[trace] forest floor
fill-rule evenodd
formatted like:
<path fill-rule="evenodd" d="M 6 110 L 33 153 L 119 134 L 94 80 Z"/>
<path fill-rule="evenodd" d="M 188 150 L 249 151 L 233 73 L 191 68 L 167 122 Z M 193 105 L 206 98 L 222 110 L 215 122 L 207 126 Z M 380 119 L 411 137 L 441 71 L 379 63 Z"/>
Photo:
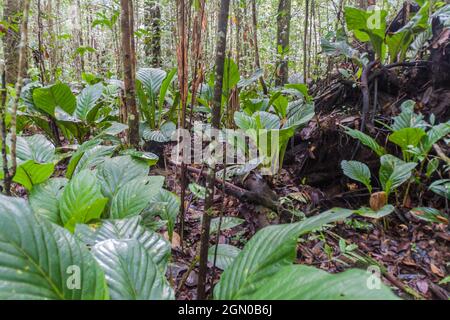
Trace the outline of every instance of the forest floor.
<path fill-rule="evenodd" d="M 366 269 L 369 265 L 378 265 L 383 275 L 383 281 L 392 286 L 398 295 L 406 299 L 447 299 L 449 288 L 438 284 L 448 273 L 450 257 L 449 245 L 450 237 L 445 224 L 430 224 L 417 219 L 405 207 L 386 218 L 376 221 L 361 217 L 355 217 L 330 229 L 303 237 L 298 245 L 297 263 L 315 266 L 330 272 L 339 272 L 351 267 L 358 267 Z M 352 110 L 344 112 L 324 112 L 297 135 L 287 153 L 285 164 L 279 176 L 265 179 L 271 188 L 281 199 L 285 199 L 296 213 L 300 211 L 310 216 L 334 207 L 357 209 L 368 203 L 369 194 L 344 178 L 339 166 L 341 160 L 353 158 L 370 164 L 377 161 L 355 143 L 347 138 L 338 124 L 358 123 L 359 117 Z M 232 245 L 242 248 L 258 229 L 272 223 L 290 223 L 295 217 L 279 216 L 263 206 L 250 204 L 223 193 L 219 184 L 216 190 L 214 212 L 217 217 L 223 209 L 223 216 L 243 218 L 245 223 L 230 230 L 221 231 L 218 243 Z M 176 287 L 180 287 L 177 293 L 177 299 L 196 299 L 197 268 L 186 274 L 197 254 L 203 210 L 203 200 L 186 196 L 186 208 L 187 206 L 184 243 L 181 247 L 177 238 L 173 244 L 174 254 L 174 263 L 171 268 L 172 278 Z M 179 168 L 166 162 L 165 168 L 159 168 L 157 174 L 165 174 L 167 187 L 180 195 Z M 214 275 L 214 282 L 218 281 L 221 271 L 217 269 L 209 273 L 208 290 Z M 190 173 L 190 182 L 203 183 L 203 177 Z M 167 144 L 164 154 L 168 160 L 172 146 Z M 216 239 L 214 235 L 211 240 L 213 245 Z M 417 198 L 409 201 L 416 202 Z"/>

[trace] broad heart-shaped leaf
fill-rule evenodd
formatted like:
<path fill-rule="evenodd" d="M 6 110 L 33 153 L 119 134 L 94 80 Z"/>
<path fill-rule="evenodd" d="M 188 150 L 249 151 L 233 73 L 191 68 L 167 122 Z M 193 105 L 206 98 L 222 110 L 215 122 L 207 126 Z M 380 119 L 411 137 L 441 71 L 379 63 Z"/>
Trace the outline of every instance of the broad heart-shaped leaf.
<path fill-rule="evenodd" d="M 235 112 L 234 115 L 234 121 L 237 127 L 238 127 L 243 130 L 254 129 L 258 129 L 258 126 L 255 119 L 251 116 L 248 115 L 243 112 Z"/>
<path fill-rule="evenodd" d="M 146 213 L 144 219 L 148 216 L 160 216 L 162 219 L 174 224 L 180 208 L 181 203 L 179 197 L 173 193 L 164 189 L 162 189 L 152 196 L 149 207 L 146 209 Z"/>
<path fill-rule="evenodd" d="M 115 300 L 169 300 L 174 299 L 174 293 L 167 280 L 154 261 L 150 253 L 136 240 L 106 240 L 95 245 L 92 250 L 94 256 L 99 264 L 104 270 L 111 298 Z"/>
<path fill-rule="evenodd" d="M 33 90 L 33 100 L 36 107 L 41 110 L 54 117 L 55 108 L 59 107 L 63 110 L 69 114 L 73 114 L 75 110 L 76 106 L 76 99 L 68 85 L 60 83 L 59 83 L 43 88 L 37 88 Z"/>
<path fill-rule="evenodd" d="M 135 217 L 117 220 L 105 220 L 97 230 L 90 229 L 92 234 L 89 238 L 92 245 L 109 239 L 120 240 L 133 239 L 139 241 L 150 254 L 155 263 L 165 272 L 168 261 L 171 251 L 171 247 L 168 241 L 158 233 L 148 230 L 141 225 L 142 218 L 139 216 L 133 216 Z M 78 224 L 76 230 L 76 234 L 80 227 L 87 226 Z M 86 234 L 82 227 L 81 232 Z"/>
<path fill-rule="evenodd" d="M 354 138 L 359 140 L 362 144 L 368 147 L 375 152 L 378 156 L 382 156 L 386 153 L 385 149 L 378 144 L 373 138 L 358 130 L 356 130 L 343 126 L 346 130 L 345 133 Z"/>
<path fill-rule="evenodd" d="M 59 200 L 63 192 L 64 187 L 67 183 L 67 179 L 63 178 L 53 178 L 42 184 L 38 185 L 30 192 L 29 197 L 29 202 L 31 207 L 36 215 L 56 224 L 63 225 L 60 217 Z"/>
<path fill-rule="evenodd" d="M 275 129 L 279 129 L 280 127 L 280 121 L 279 117 L 274 114 L 268 112 L 260 111 L 259 112 L 255 112 L 252 117 L 254 118 L 256 122 L 259 129 L 268 129 L 266 130 Z"/>
<path fill-rule="evenodd" d="M 314 110 L 314 106 L 311 102 L 306 104 L 301 104 L 297 105 L 291 104 L 288 110 L 287 119 L 282 128 L 293 128 L 297 129 L 297 128 L 306 124 L 313 118 L 315 114 Z"/>
<path fill-rule="evenodd" d="M 47 163 L 51 162 L 55 160 L 55 146 L 44 136 L 40 134 L 35 135 L 26 137 L 17 136 L 17 157 L 23 161 L 32 160 L 38 163 Z"/>
<path fill-rule="evenodd" d="M 375 219 L 379 219 L 386 216 L 390 214 L 395 210 L 394 206 L 390 205 L 386 205 L 377 211 L 373 211 L 371 208 L 363 207 L 354 212 L 362 216 Z"/>
<path fill-rule="evenodd" d="M 64 225 L 64 227 L 73 232 L 77 223 L 87 223 L 92 220 L 100 218 L 101 215 L 108 201 L 108 198 L 104 198 L 101 192 L 101 187 L 94 173 L 88 170 L 84 170 L 74 176 L 65 188 L 63 194 L 60 199 L 60 207 L 61 219 Z"/>
<path fill-rule="evenodd" d="M 411 162 L 405 162 L 399 159 L 394 156 L 388 154 L 381 157 L 380 160 L 381 164 L 379 174 L 380 181 L 384 191 L 389 195 L 390 192 L 405 182 L 411 177 L 412 171 L 417 165 L 417 163 Z"/>
<path fill-rule="evenodd" d="M 151 197 L 157 194 L 162 188 L 164 181 L 164 177 L 153 176 L 151 177 L 146 176 L 134 179 L 121 186 L 112 199 L 110 213 L 110 218 L 117 219 L 134 216 L 139 214 L 147 207 Z"/>
<path fill-rule="evenodd" d="M 96 145 L 91 148 L 84 151 L 76 152 L 69 163 L 68 169 L 66 173 L 66 177 L 69 177 L 69 172 L 76 174 L 83 170 L 87 169 L 91 169 L 99 165 L 109 157 L 115 150 L 116 146 L 112 146 Z"/>
<path fill-rule="evenodd" d="M 219 269 L 224 270 L 231 265 L 235 258 L 237 257 L 241 250 L 235 246 L 224 244 L 220 244 L 217 246 L 216 265 Z M 216 246 L 211 246 L 208 251 L 208 259 L 211 264 L 215 263 L 214 262 L 214 258 L 216 249 Z"/>
<path fill-rule="evenodd" d="M 389 137 L 389 141 L 394 143 L 401 147 L 402 151 L 405 152 L 410 148 L 417 147 L 422 139 L 426 134 L 424 130 L 420 128 L 404 128 L 392 133 Z"/>
<path fill-rule="evenodd" d="M 450 200 L 450 179 L 441 179 L 435 181 L 429 186 L 429 190 L 430 190 L 437 194 Z"/>
<path fill-rule="evenodd" d="M 167 75 L 167 74 L 164 70 L 152 68 L 143 68 L 138 71 L 136 75 L 136 79 L 140 81 L 143 85 L 145 87 L 146 91 L 149 96 L 157 95 L 159 92 L 162 84 Z"/>
<path fill-rule="evenodd" d="M 237 226 L 242 224 L 245 220 L 235 217 L 224 217 L 222 218 L 221 227 L 221 231 L 231 229 Z M 212 234 L 218 231 L 220 218 L 215 218 L 211 220 L 210 233 L 211 234 Z"/>
<path fill-rule="evenodd" d="M 379 58 L 383 61 L 385 52 L 384 46 L 384 42 L 386 27 L 386 23 L 387 11 L 378 9 L 367 11 L 352 7 L 345 7 L 345 18 L 348 30 L 353 31 L 356 38 L 361 41 L 364 42 L 370 41 Z"/>
<path fill-rule="evenodd" d="M 381 283 L 379 289 L 372 290 L 368 289 L 368 280 L 370 280 L 371 273 L 357 269 L 351 269 L 341 273 L 335 274 L 331 274 L 319 269 L 313 267 L 300 265 L 290 265 L 282 267 L 274 276 L 265 279 L 263 285 L 259 287 L 257 291 L 241 297 L 242 299 L 261 300 L 395 300 L 399 299 L 387 286 Z"/>
<path fill-rule="evenodd" d="M 35 185 L 45 182 L 53 174 L 55 165 L 52 163 L 41 164 L 31 160 L 29 160 L 19 165 L 15 175 L 13 181 L 20 184 L 25 187 L 29 191 L 31 191 Z"/>
<path fill-rule="evenodd" d="M 76 107 L 75 114 L 79 119 L 84 120 L 88 120 L 88 115 L 95 107 L 99 99 L 101 98 L 104 88 L 102 83 L 98 83 L 91 86 L 87 86 L 77 97 L 77 103 Z"/>
<path fill-rule="evenodd" d="M 393 118 L 394 122 L 392 126 L 393 131 L 397 131 L 406 128 L 422 128 L 422 129 L 426 127 L 426 123 L 423 119 L 423 115 L 414 113 L 414 107 L 416 102 L 412 100 L 408 100 L 403 102 L 401 106 L 401 113 L 397 116 Z"/>
<path fill-rule="evenodd" d="M 223 93 L 226 98 L 229 94 L 230 89 L 231 90 L 239 83 L 240 79 L 239 68 L 233 59 L 227 58 L 226 57 L 224 65 L 223 84 Z"/>
<path fill-rule="evenodd" d="M 257 69 L 252 75 L 247 78 L 240 79 L 238 83 L 237 84 L 238 88 L 244 88 L 258 81 L 264 74 L 264 70 L 262 69 Z"/>
<path fill-rule="evenodd" d="M 137 160 L 140 162 L 143 162 L 150 166 L 156 165 L 159 159 L 159 158 L 155 153 L 139 151 L 135 149 L 128 149 L 120 152 L 121 155 L 128 155 Z"/>
<path fill-rule="evenodd" d="M 103 195 L 111 199 L 118 191 L 121 186 L 130 181 L 136 178 L 147 176 L 149 169 L 148 165 L 140 161 L 135 161 L 129 156 L 118 156 L 120 157 L 106 158 L 104 162 L 97 168 L 97 176 L 101 183 Z"/>
<path fill-rule="evenodd" d="M 433 126 L 426 134 L 422 141 L 421 148 L 423 154 L 426 155 L 429 153 L 432 148 L 434 144 L 449 134 L 450 134 L 450 121 L 445 122 L 447 123 L 442 123 L 438 125 Z"/>
<path fill-rule="evenodd" d="M 369 168 L 363 163 L 356 161 L 347 161 L 345 160 L 341 162 L 341 167 L 345 175 L 350 178 L 359 182 L 360 182 L 366 186 L 370 193 L 372 192 L 372 188 L 370 178 L 371 178 L 371 174 Z"/>
<path fill-rule="evenodd" d="M 73 153 L 66 170 L 66 177 L 70 179 L 74 173 L 77 166 L 80 160 L 83 156 L 86 151 L 93 148 L 93 147 L 97 146 L 101 143 L 101 139 L 95 139 L 87 141 L 81 145 L 78 146 L 77 150 Z"/>
<path fill-rule="evenodd" d="M 267 279 L 278 271 L 280 267 L 292 264 L 295 258 L 295 250 L 298 237 L 311 231 L 319 228 L 325 225 L 339 220 L 343 220 L 352 214 L 353 210 L 339 209 L 333 209 L 298 223 L 284 225 L 270 226 L 259 231 L 247 244 L 231 265 L 226 269 L 214 291 L 214 297 L 221 300 L 236 299 L 254 293 Z"/>
<path fill-rule="evenodd" d="M 104 274 L 92 256 L 83 244 L 75 239 L 68 231 L 46 221 L 38 219 L 32 212 L 25 200 L 7 197 L 0 195 L 0 299 L 104 299 L 108 297 Z"/>

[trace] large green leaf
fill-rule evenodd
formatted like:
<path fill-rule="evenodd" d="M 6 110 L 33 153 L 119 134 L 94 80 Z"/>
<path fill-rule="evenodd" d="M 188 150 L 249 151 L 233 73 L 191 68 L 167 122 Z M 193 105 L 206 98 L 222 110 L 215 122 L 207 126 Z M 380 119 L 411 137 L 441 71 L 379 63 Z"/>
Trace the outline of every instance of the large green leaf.
<path fill-rule="evenodd" d="M 152 68 L 143 68 L 138 71 L 136 75 L 136 79 L 140 81 L 144 86 L 147 92 L 147 94 L 156 96 L 159 92 L 162 84 L 167 75 L 167 74 L 164 70 Z"/>
<path fill-rule="evenodd" d="M 348 30 L 353 31 L 356 38 L 361 41 L 364 42 L 370 41 L 379 59 L 382 61 L 384 60 L 384 52 L 385 54 L 384 42 L 386 26 L 387 11 L 378 9 L 367 11 L 353 7 L 345 7 L 344 14 Z"/>
<path fill-rule="evenodd" d="M 48 115 L 54 116 L 55 108 L 59 107 L 63 110 L 69 114 L 73 114 L 76 108 L 76 99 L 68 85 L 60 83 L 59 83 L 43 88 L 37 88 L 33 90 L 33 100 L 36 107 L 41 110 L 45 111 Z"/>
<path fill-rule="evenodd" d="M 297 129 L 297 128 L 306 124 L 313 118 L 315 114 L 314 109 L 314 104 L 310 103 L 305 104 L 295 105 L 290 105 L 288 110 L 287 119 L 282 128 L 293 128 Z"/>
<path fill-rule="evenodd" d="M 145 249 L 149 252 L 156 264 L 161 267 L 161 270 L 165 271 L 171 251 L 170 243 L 158 233 L 149 230 L 140 225 L 142 219 L 139 215 L 134 217 L 117 220 L 107 220 L 102 223 L 101 227 L 94 232 L 92 238 L 94 244 L 111 239 L 119 240 L 134 239 L 141 243 Z M 79 226 L 83 225 L 77 225 L 77 231 Z"/>
<path fill-rule="evenodd" d="M 67 179 L 63 178 L 53 178 L 42 184 L 38 185 L 30 192 L 29 199 L 30 205 L 34 212 L 37 216 L 42 217 L 58 225 L 63 225 L 60 217 L 59 200 L 63 192 L 64 187 L 67 183 Z"/>
<path fill-rule="evenodd" d="M 66 170 L 66 177 L 70 179 L 74 173 L 77 166 L 80 160 L 84 155 L 84 153 L 88 150 L 92 149 L 93 147 L 97 146 L 101 143 L 101 139 L 92 139 L 78 146 L 77 147 L 76 151 L 73 153 Z"/>
<path fill-rule="evenodd" d="M 235 112 L 234 115 L 234 121 L 237 127 L 238 127 L 243 130 L 254 129 L 258 129 L 258 127 L 256 121 L 253 117 L 248 115 L 243 112 Z"/>
<path fill-rule="evenodd" d="M 217 246 L 216 265 L 219 269 L 224 270 L 231 265 L 235 258 L 237 257 L 241 250 L 235 246 L 224 244 L 220 244 Z M 211 246 L 208 251 L 208 259 L 211 264 L 215 263 L 214 262 L 214 258 L 216 251 L 216 246 Z"/>
<path fill-rule="evenodd" d="M 175 222 L 178 213 L 180 209 L 181 203 L 179 197 L 173 193 L 164 189 L 161 190 L 152 196 L 148 210 L 148 215 L 153 216 L 159 216 L 163 219 L 170 222 Z"/>
<path fill-rule="evenodd" d="M 21 161 L 33 160 L 38 163 L 47 163 L 55 161 L 55 146 L 44 136 L 40 134 L 35 135 L 26 137 L 18 136 L 17 139 L 17 156 Z"/>
<path fill-rule="evenodd" d="M 97 168 L 97 176 L 101 183 L 103 195 L 111 199 L 118 191 L 121 186 L 134 179 L 140 177 L 148 176 L 149 167 L 143 162 L 134 160 L 129 156 L 118 156 L 120 157 L 108 158 Z"/>
<path fill-rule="evenodd" d="M 98 101 L 102 96 L 103 90 L 104 88 L 102 83 L 97 83 L 97 84 L 84 88 L 82 92 L 78 95 L 77 99 L 77 103 L 76 107 L 75 114 L 79 119 L 84 120 L 88 120 L 88 116 L 91 111 L 93 111 L 96 106 Z"/>
<path fill-rule="evenodd" d="M 280 120 L 278 116 L 268 112 L 261 111 L 254 113 L 252 117 L 254 118 L 256 122 L 259 129 L 265 129 L 269 130 L 274 129 L 279 129 L 280 127 Z"/>
<path fill-rule="evenodd" d="M 108 201 L 108 198 L 104 198 L 101 192 L 101 187 L 97 180 L 96 176 L 90 170 L 84 170 L 74 176 L 65 188 L 63 194 L 60 199 L 60 207 L 61 219 L 65 227 L 73 233 L 76 223 L 87 223 L 92 220 L 100 218 L 101 215 Z"/>
<path fill-rule="evenodd" d="M 238 299 L 254 293 L 258 288 L 269 277 L 273 275 L 283 266 L 292 264 L 296 254 L 295 249 L 298 237 L 313 230 L 320 228 L 326 224 L 345 219 L 352 214 L 352 210 L 338 209 L 333 209 L 298 223 L 284 225 L 270 226 L 261 230 L 252 238 L 230 266 L 224 272 L 219 283 L 214 290 L 214 297 L 217 299 Z"/>
<path fill-rule="evenodd" d="M 389 137 L 389 141 L 390 141 L 400 146 L 403 152 L 407 152 L 408 149 L 417 147 L 422 139 L 426 134 L 424 130 L 420 128 L 404 128 L 392 133 Z"/>
<path fill-rule="evenodd" d="M 319 269 L 309 266 L 295 265 L 283 266 L 273 277 L 266 278 L 262 286 L 256 291 L 240 298 L 255 300 L 397 300 L 398 298 L 387 286 L 381 283 L 379 288 L 368 289 L 371 273 L 361 270 L 353 269 L 337 274 L 331 274 Z"/>
<path fill-rule="evenodd" d="M 171 83 L 173 82 L 174 78 L 177 73 L 177 69 L 173 68 L 169 73 L 164 80 L 161 85 L 160 92 L 158 100 L 159 113 L 160 121 L 161 123 L 162 115 L 162 110 L 163 110 L 167 92 Z"/>
<path fill-rule="evenodd" d="M 224 64 L 223 85 L 223 93 L 225 97 L 229 96 L 231 90 L 237 85 L 238 85 L 240 79 L 239 68 L 236 63 L 232 59 L 228 58 L 226 58 Z"/>
<path fill-rule="evenodd" d="M 422 128 L 422 129 L 426 128 L 426 123 L 423 119 L 423 115 L 414 113 L 414 108 L 416 103 L 412 100 L 408 100 L 403 102 L 401 106 L 401 113 L 397 116 L 392 118 L 394 121 L 392 127 L 393 130 L 396 131 L 406 128 Z"/>
<path fill-rule="evenodd" d="M 354 212 L 362 216 L 374 219 L 379 219 L 388 215 L 395 211 L 395 207 L 391 205 L 386 205 L 377 211 L 372 210 L 371 208 L 363 207 Z"/>
<path fill-rule="evenodd" d="M 356 130 L 343 126 L 346 129 L 345 133 L 354 138 L 359 140 L 362 144 L 368 147 L 373 151 L 380 157 L 386 153 L 385 149 L 378 144 L 373 138 L 362 132 L 358 130 Z"/>
<path fill-rule="evenodd" d="M 356 161 L 347 161 L 345 160 L 341 162 L 341 167 L 345 175 L 350 178 L 354 180 L 358 181 L 362 183 L 366 186 L 370 193 L 372 192 L 372 188 L 370 178 L 371 178 L 371 174 L 369 168 L 363 163 Z"/>
<path fill-rule="evenodd" d="M 0 196 L 0 299 L 105 299 L 108 295 L 103 272 L 84 245 L 76 240 L 69 232 L 55 225 L 35 217 L 25 200 Z"/>
<path fill-rule="evenodd" d="M 433 126 L 426 134 L 422 141 L 421 149 L 423 154 L 426 155 L 429 153 L 432 148 L 434 144 L 449 134 L 450 134 L 450 121 L 448 121 L 448 122 Z"/>
<path fill-rule="evenodd" d="M 92 251 L 99 264 L 104 270 L 111 298 L 115 300 L 167 300 L 174 299 L 174 293 L 167 280 L 154 261 L 150 253 L 136 240 L 106 240 L 95 245 Z"/>
<path fill-rule="evenodd" d="M 388 194 L 396 188 L 405 182 L 411 177 L 412 171 L 417 165 L 417 163 L 411 162 L 405 162 L 399 159 L 394 156 L 388 154 L 381 157 L 380 160 L 381 164 L 379 174 L 380 182 L 382 186 L 384 191 Z"/>
<path fill-rule="evenodd" d="M 441 179 L 433 182 L 429 187 L 430 190 L 437 194 L 450 200 L 450 179 Z"/>
<path fill-rule="evenodd" d="M 40 164 L 32 160 L 29 160 L 19 165 L 15 175 L 13 181 L 22 185 L 29 191 L 31 191 L 35 185 L 42 183 L 48 180 L 53 173 L 55 167 L 53 163 Z"/>
<path fill-rule="evenodd" d="M 223 217 L 222 220 L 220 228 L 221 228 L 221 231 L 231 229 L 245 222 L 243 219 L 235 217 Z M 218 217 L 211 220 L 210 233 L 212 234 L 218 231 L 220 220 L 219 216 Z"/>
<path fill-rule="evenodd" d="M 69 164 L 71 170 L 67 170 L 66 174 L 67 178 L 69 173 L 73 169 L 73 173 L 71 174 L 76 174 L 83 170 L 87 169 L 91 169 L 99 165 L 109 157 L 113 152 L 116 148 L 116 146 L 111 146 L 97 145 L 84 151 L 81 151 L 74 154 Z"/>
<path fill-rule="evenodd" d="M 122 185 L 113 197 L 111 202 L 110 217 L 114 219 L 119 219 L 134 216 L 139 214 L 147 207 L 152 196 L 158 194 L 164 184 L 164 177 L 153 176 L 149 177 L 142 177 L 134 179 Z"/>

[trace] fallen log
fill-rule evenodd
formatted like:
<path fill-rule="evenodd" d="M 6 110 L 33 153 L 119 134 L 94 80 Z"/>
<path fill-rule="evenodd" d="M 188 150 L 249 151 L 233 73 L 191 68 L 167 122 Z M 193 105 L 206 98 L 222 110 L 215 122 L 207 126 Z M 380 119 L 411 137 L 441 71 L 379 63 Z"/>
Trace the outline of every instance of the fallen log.
<path fill-rule="evenodd" d="M 227 194 L 236 198 L 242 201 L 256 205 L 260 205 L 271 210 L 275 212 L 282 213 L 282 208 L 278 201 L 278 198 L 274 192 L 264 182 L 257 179 L 252 178 L 246 182 L 246 186 L 250 189 L 245 189 L 226 181 L 224 181 L 216 177 L 215 182 L 218 186 L 222 186 L 224 183 L 225 191 Z M 188 172 L 206 177 L 208 173 L 199 169 L 189 166 L 186 167 Z M 178 166 L 180 165 L 176 163 L 171 161 L 169 162 L 174 165 Z"/>

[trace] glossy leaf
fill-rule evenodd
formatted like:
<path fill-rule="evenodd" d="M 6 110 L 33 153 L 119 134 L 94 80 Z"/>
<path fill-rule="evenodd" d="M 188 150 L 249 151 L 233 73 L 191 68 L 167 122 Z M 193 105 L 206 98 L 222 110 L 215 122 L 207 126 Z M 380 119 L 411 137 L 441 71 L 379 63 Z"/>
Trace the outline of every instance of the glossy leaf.
<path fill-rule="evenodd" d="M 30 192 L 29 199 L 30 205 L 36 215 L 56 224 L 63 225 L 60 217 L 59 202 L 61 196 L 63 192 L 64 188 L 67 183 L 67 179 L 63 178 L 53 178 L 42 184 L 38 185 Z"/>
<path fill-rule="evenodd" d="M 53 173 L 55 167 L 53 163 L 42 164 L 34 162 L 33 160 L 29 160 L 19 165 L 15 175 L 13 181 L 22 185 L 30 192 L 34 186 L 44 182 L 48 180 Z"/>
<path fill-rule="evenodd" d="M 269 226 L 259 231 L 247 244 L 231 265 L 226 269 L 214 291 L 214 297 L 217 299 L 238 299 L 254 293 L 261 284 L 269 277 L 273 275 L 283 266 L 292 264 L 295 257 L 295 249 L 298 237 L 313 230 L 320 228 L 325 224 L 345 219 L 352 214 L 352 210 L 338 209 L 333 209 L 298 223 L 285 225 Z"/>
<path fill-rule="evenodd" d="M 92 299 L 104 299 L 108 297 L 104 274 L 84 244 L 76 240 L 68 231 L 46 221 L 37 219 L 25 201 L 21 199 L 0 196 L 0 299 L 59 299 L 63 300 Z"/>
<path fill-rule="evenodd" d="M 87 223 L 100 217 L 109 199 L 104 197 L 101 192 L 101 188 L 95 175 L 90 170 L 83 170 L 72 178 L 65 188 L 63 194 L 60 199 L 60 205 L 61 219 L 64 225 L 64 227 L 73 232 L 77 223 Z"/>
<path fill-rule="evenodd" d="M 174 299 L 174 293 L 163 273 L 159 269 L 149 252 L 136 240 L 106 240 L 95 245 L 92 251 L 97 261 L 104 271 L 109 289 L 110 295 L 113 300 L 167 300 Z"/>
<path fill-rule="evenodd" d="M 341 162 L 341 166 L 343 171 L 346 176 L 363 184 L 364 184 L 371 194 L 372 190 L 371 181 L 370 182 L 371 174 L 369 168 L 363 163 L 356 161 L 345 161 L 345 160 Z"/>
<path fill-rule="evenodd" d="M 224 270 L 231 265 L 235 258 L 237 257 L 241 250 L 235 246 L 224 244 L 219 244 L 217 247 L 216 263 L 216 267 L 222 270 Z M 208 259 L 211 264 L 215 263 L 214 262 L 214 258 L 216 251 L 216 246 L 211 246 L 208 251 Z"/>
<path fill-rule="evenodd" d="M 398 298 L 387 286 L 381 283 L 379 288 L 371 290 L 368 287 L 368 280 L 371 274 L 366 271 L 355 269 L 348 270 L 344 272 L 336 274 L 331 274 L 319 269 L 313 267 L 300 265 L 291 265 L 283 267 L 272 277 L 265 279 L 263 285 L 259 287 L 257 291 L 251 294 L 241 297 L 242 299 L 259 300 L 397 300 Z"/>

